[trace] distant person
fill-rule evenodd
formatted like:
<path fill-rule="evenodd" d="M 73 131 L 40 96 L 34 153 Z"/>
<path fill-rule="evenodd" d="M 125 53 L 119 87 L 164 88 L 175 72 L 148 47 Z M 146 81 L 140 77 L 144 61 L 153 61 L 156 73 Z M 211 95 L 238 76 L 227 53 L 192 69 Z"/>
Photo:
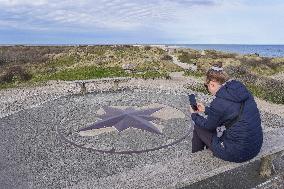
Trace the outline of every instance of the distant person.
<path fill-rule="evenodd" d="M 224 160 L 234 162 L 242 162 L 247 161 L 255 157 L 260 151 L 263 141 L 263 133 L 261 123 L 260 114 L 253 96 L 242 83 L 236 80 L 229 80 L 228 76 L 220 65 L 218 66 L 214 66 L 210 68 L 206 75 L 206 82 L 204 85 L 210 93 L 216 97 L 211 103 L 209 107 L 205 107 L 202 103 L 197 103 L 198 110 L 194 111 L 190 106 L 191 116 L 195 124 L 193 132 L 192 145 L 192 152 L 194 153 L 203 150 L 205 146 L 213 152 L 213 155 Z M 205 118 L 197 113 L 203 112 L 209 117 Z"/>

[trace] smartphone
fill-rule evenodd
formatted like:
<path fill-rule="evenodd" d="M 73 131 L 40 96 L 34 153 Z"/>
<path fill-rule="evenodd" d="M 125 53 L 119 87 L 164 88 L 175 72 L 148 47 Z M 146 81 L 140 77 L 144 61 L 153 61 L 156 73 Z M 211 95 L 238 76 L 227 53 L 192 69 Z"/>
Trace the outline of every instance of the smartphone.
<path fill-rule="evenodd" d="M 194 111 L 197 111 L 198 110 L 197 105 L 196 98 L 195 100 L 195 95 L 193 94 L 189 94 L 191 95 L 188 95 L 190 103 L 191 106 Z"/>

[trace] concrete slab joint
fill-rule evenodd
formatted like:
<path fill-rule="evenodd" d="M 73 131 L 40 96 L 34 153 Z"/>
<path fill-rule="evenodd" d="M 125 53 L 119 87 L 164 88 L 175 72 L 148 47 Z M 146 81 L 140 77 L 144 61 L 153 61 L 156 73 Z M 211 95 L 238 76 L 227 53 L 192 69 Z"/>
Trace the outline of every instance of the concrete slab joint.
<path fill-rule="evenodd" d="M 276 153 L 275 153 L 267 155 L 261 158 L 261 160 L 259 172 L 260 176 L 264 178 L 269 178 L 274 174 L 276 173 L 275 169 L 274 164 L 273 162 L 278 160 L 283 156 L 284 152 L 284 150 L 281 151 Z"/>
<path fill-rule="evenodd" d="M 259 173 L 261 177 L 267 177 L 267 178 L 271 177 L 272 173 L 273 165 L 273 155 L 268 155 L 266 156 L 261 158 L 260 171 L 260 173 Z"/>

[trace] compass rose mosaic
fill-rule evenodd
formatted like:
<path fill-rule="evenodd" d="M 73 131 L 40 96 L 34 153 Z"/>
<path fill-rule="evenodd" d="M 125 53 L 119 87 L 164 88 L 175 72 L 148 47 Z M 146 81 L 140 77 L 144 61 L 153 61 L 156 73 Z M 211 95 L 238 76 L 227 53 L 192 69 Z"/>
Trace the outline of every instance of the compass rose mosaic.
<path fill-rule="evenodd" d="M 92 106 L 86 102 L 88 105 L 88 111 L 84 110 L 87 113 L 83 115 L 80 113 L 80 109 L 76 108 L 76 111 L 71 109 L 66 110 L 66 116 L 57 127 L 57 132 L 61 139 L 66 142 L 77 148 L 100 153 L 117 154 L 136 154 L 154 151 L 169 147 L 179 143 L 191 134 L 191 124 L 188 118 L 188 114 L 185 110 L 174 107 L 169 104 L 155 103 L 137 103 L 131 106 L 127 106 L 128 103 L 113 105 Z"/>

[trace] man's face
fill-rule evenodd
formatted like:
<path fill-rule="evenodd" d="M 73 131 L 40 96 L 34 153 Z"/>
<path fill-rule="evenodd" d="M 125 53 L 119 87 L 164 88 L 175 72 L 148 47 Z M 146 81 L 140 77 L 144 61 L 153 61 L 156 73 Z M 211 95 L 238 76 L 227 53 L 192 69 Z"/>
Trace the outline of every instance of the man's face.
<path fill-rule="evenodd" d="M 214 81 L 210 81 L 205 84 L 203 85 L 207 86 L 208 91 L 213 95 L 215 95 L 220 88 L 221 86 L 218 82 Z"/>

